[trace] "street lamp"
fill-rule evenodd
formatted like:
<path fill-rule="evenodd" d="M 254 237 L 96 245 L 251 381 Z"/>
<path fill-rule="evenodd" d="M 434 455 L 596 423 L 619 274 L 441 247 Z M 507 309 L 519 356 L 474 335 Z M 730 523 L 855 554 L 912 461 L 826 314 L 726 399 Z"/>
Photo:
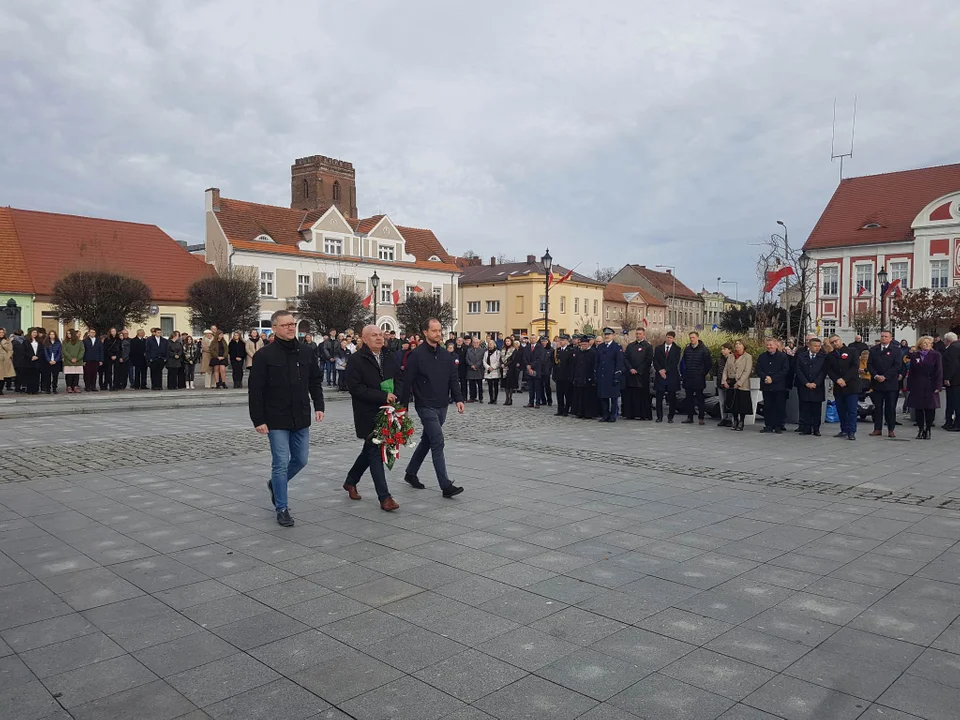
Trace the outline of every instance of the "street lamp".
<path fill-rule="evenodd" d="M 377 324 L 377 315 L 378 293 L 380 283 L 380 279 L 375 270 L 370 280 L 373 290 L 373 320 L 374 324 Z"/>
<path fill-rule="evenodd" d="M 549 328 L 548 324 L 549 310 L 549 297 L 550 277 L 553 259 L 547 247 L 546 253 L 540 258 L 544 268 L 545 280 L 545 293 L 544 316 L 544 333 L 549 339 Z"/>
<path fill-rule="evenodd" d="M 738 281 L 721 281 L 722 284 L 735 284 L 735 299 L 739 302 L 739 288 Z"/>
<path fill-rule="evenodd" d="M 881 320 L 880 329 L 882 331 L 886 329 L 886 299 L 885 294 L 888 288 L 888 274 L 883 265 L 877 273 L 878 284 L 880 291 Z"/>
<path fill-rule="evenodd" d="M 665 265 L 659 264 L 654 267 L 661 269 L 670 269 L 673 277 L 673 288 L 671 298 L 671 308 L 672 320 L 671 324 L 674 330 L 676 330 L 678 315 L 676 311 L 676 267 L 671 265 Z"/>
<path fill-rule="evenodd" d="M 798 260 L 798 264 L 800 269 L 801 299 L 800 336 L 804 335 L 806 328 L 807 309 L 806 288 L 806 279 L 810 264 L 811 259 L 807 253 L 803 251 Z"/>

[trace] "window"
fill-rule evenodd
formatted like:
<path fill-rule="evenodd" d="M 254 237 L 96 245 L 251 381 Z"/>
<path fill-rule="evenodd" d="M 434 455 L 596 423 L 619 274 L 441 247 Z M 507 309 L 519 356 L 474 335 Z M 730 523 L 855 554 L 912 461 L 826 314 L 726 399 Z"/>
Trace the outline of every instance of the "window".
<path fill-rule="evenodd" d="M 545 312 L 546 310 L 546 297 L 545 295 L 541 295 L 540 297 L 539 295 L 539 311 L 541 312 Z"/>
<path fill-rule="evenodd" d="M 467 301 L 467 310 L 468 314 L 479 314 L 481 310 L 481 301 Z"/>
<path fill-rule="evenodd" d="M 272 272 L 260 271 L 260 292 L 261 296 L 270 297 L 274 297 L 274 273 Z"/>
<path fill-rule="evenodd" d="M 861 288 L 868 293 L 872 292 L 873 272 L 873 266 L 869 264 L 859 264 L 855 266 L 855 279 L 856 283 L 854 289 L 855 294 L 859 293 Z"/>
<path fill-rule="evenodd" d="M 931 277 L 930 287 L 933 289 L 946 289 L 949 285 L 949 266 L 948 268 L 949 261 L 945 259 L 935 260 L 930 261 Z"/>
<path fill-rule="evenodd" d="M 334 202 L 339 202 L 341 198 L 341 191 L 340 186 L 338 181 L 334 181 L 332 192 Z"/>
<path fill-rule="evenodd" d="M 839 277 L 839 268 L 835 266 L 821 267 L 822 290 L 822 294 L 826 296 L 834 296 L 838 295 Z"/>
<path fill-rule="evenodd" d="M 598 301 L 594 298 L 593 305 L 593 315 L 597 315 L 598 313 Z"/>
<path fill-rule="evenodd" d="M 366 296 L 367 294 L 367 286 L 365 281 L 357 280 L 355 282 L 355 289 L 363 295 Z"/>
<path fill-rule="evenodd" d="M 559 307 L 559 313 L 564 314 L 566 310 L 566 307 L 565 296 L 561 296 L 560 298 Z"/>
<path fill-rule="evenodd" d="M 442 302 L 442 287 L 436 286 L 432 288 L 432 294 L 434 298 L 438 301 Z"/>
<path fill-rule="evenodd" d="M 610 308 L 608 305 L 605 309 L 605 319 L 608 320 L 610 319 Z"/>
<path fill-rule="evenodd" d="M 574 298 L 574 312 L 575 314 L 579 314 L 579 298 Z"/>
<path fill-rule="evenodd" d="M 589 302 L 587 298 L 584 298 L 583 303 L 583 310 L 584 314 L 588 314 L 589 312 Z"/>
<path fill-rule="evenodd" d="M 825 339 L 836 333 L 836 320 L 831 319 L 829 320 L 823 320 L 822 325 L 822 337 Z"/>
<path fill-rule="evenodd" d="M 309 199 L 309 184 L 308 182 L 305 178 L 303 181 L 303 194 L 305 199 Z"/>
<path fill-rule="evenodd" d="M 380 304 L 392 304 L 392 293 L 393 289 L 391 283 L 385 283 L 381 281 L 379 288 L 380 294 Z"/>
<path fill-rule="evenodd" d="M 491 301 L 487 300 L 486 303 L 486 313 L 491 314 L 496 314 L 500 312 L 500 301 L 496 300 Z"/>
<path fill-rule="evenodd" d="M 311 287 L 311 279 L 310 275 L 302 275 L 298 274 L 297 279 L 298 297 L 303 295 L 310 291 Z"/>
<path fill-rule="evenodd" d="M 326 281 L 329 287 L 340 287 L 340 277 L 328 277 Z"/>
<path fill-rule="evenodd" d="M 897 287 L 904 289 L 908 288 L 908 277 L 909 267 L 908 262 L 903 261 L 901 262 L 891 262 L 889 265 L 889 274 L 890 282 L 899 279 L 901 284 Z"/>
<path fill-rule="evenodd" d="M 378 259 L 385 261 L 394 261 L 395 255 L 394 247 L 390 245 L 378 245 Z"/>
<path fill-rule="evenodd" d="M 521 337 L 523 335 L 525 331 L 523 329 L 515 328 L 511 331 L 512 336 L 513 335 L 517 338 Z"/>
<path fill-rule="evenodd" d="M 324 237 L 324 253 L 334 255 L 343 255 L 343 243 L 342 239 L 328 237 Z"/>
<path fill-rule="evenodd" d="M 175 320 L 174 316 L 166 315 L 160 315 L 160 326 L 162 335 L 168 339 L 175 329 Z"/>
<path fill-rule="evenodd" d="M 405 285 L 405 299 L 408 300 L 412 298 L 415 294 L 415 285 Z"/>

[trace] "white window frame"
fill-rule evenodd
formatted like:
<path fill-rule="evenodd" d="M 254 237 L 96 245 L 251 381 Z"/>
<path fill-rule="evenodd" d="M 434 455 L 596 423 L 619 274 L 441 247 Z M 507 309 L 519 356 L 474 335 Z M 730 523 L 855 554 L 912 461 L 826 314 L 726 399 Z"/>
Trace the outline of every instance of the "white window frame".
<path fill-rule="evenodd" d="M 326 280 L 328 287 L 340 287 L 340 278 L 337 276 L 328 276 Z"/>
<path fill-rule="evenodd" d="M 325 237 L 323 239 L 324 254 L 335 255 L 343 255 L 343 246 L 344 242 L 341 238 Z"/>
<path fill-rule="evenodd" d="M 596 316 L 599 314 L 598 307 L 598 300 L 594 298 L 593 303 L 593 315 Z"/>
<path fill-rule="evenodd" d="M 840 269 L 838 265 L 826 265 L 820 267 L 821 287 L 821 295 L 825 297 L 835 297 L 839 295 L 839 285 Z"/>
<path fill-rule="evenodd" d="M 416 295 L 415 288 L 416 286 L 407 284 L 405 287 L 405 300 L 409 300 Z"/>
<path fill-rule="evenodd" d="M 159 316 L 161 331 L 162 337 L 168 338 L 176 328 L 176 317 L 173 315 L 164 314 Z M 169 322 L 170 331 L 166 333 L 166 329 L 163 327 L 165 321 Z"/>
<path fill-rule="evenodd" d="M 574 300 L 574 314 L 579 314 L 580 310 L 579 309 L 580 301 L 579 297 L 575 297 Z"/>
<path fill-rule="evenodd" d="M 276 297 L 275 292 L 275 274 L 271 271 L 260 271 L 260 293 L 261 297 Z"/>
<path fill-rule="evenodd" d="M 481 310 L 481 301 L 467 301 L 467 314 L 480 314 Z"/>
<path fill-rule="evenodd" d="M 393 288 L 392 283 L 386 283 L 382 281 L 379 286 L 380 297 L 379 304 L 383 304 L 387 305 L 392 304 L 393 298 L 392 299 Z"/>
<path fill-rule="evenodd" d="M 837 324 L 836 320 L 831 318 L 832 319 L 823 319 L 821 324 L 822 324 L 823 339 L 825 339 L 836 333 Z"/>
<path fill-rule="evenodd" d="M 874 272 L 874 267 L 872 263 L 854 263 L 854 286 L 853 290 L 855 295 L 860 292 L 861 286 L 864 290 L 864 292 L 872 294 L 873 290 Z M 861 274 L 864 277 L 861 279 Z"/>
<path fill-rule="evenodd" d="M 901 280 L 899 287 L 906 290 L 909 286 L 909 276 L 910 270 L 909 261 L 905 260 L 894 260 L 889 263 L 889 281 L 891 282 L 897 279 Z"/>
<path fill-rule="evenodd" d="M 930 288 L 936 290 L 946 289 L 950 287 L 950 259 L 937 258 L 930 260 Z M 940 269 L 941 267 L 943 272 L 935 272 Z"/>
<path fill-rule="evenodd" d="M 500 300 L 487 300 L 485 303 L 485 312 L 488 314 L 499 314 L 500 310 Z"/>
<path fill-rule="evenodd" d="M 442 302 L 442 287 L 434 286 L 432 289 L 432 294 L 435 299 Z"/>
<path fill-rule="evenodd" d="M 394 262 L 395 258 L 396 250 L 394 245 L 384 244 L 378 243 L 377 250 L 378 253 L 377 258 L 382 261 Z"/>
<path fill-rule="evenodd" d="M 311 276 L 308 274 L 297 274 L 297 296 L 300 297 L 311 290 L 312 286 Z"/>
<path fill-rule="evenodd" d="M 546 295 L 540 295 L 539 298 L 539 312 L 546 312 Z"/>
<path fill-rule="evenodd" d="M 560 314 L 565 314 L 566 308 L 565 296 L 560 296 L 559 309 Z"/>

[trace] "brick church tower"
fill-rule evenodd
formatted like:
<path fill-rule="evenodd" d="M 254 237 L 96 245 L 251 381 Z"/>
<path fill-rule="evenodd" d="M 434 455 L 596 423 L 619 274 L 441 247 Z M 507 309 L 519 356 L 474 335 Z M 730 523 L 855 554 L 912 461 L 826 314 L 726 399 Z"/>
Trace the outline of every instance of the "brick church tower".
<path fill-rule="evenodd" d="M 291 167 L 291 209 L 312 210 L 336 205 L 345 217 L 358 218 L 356 199 L 355 172 L 352 163 L 318 155 L 308 157 L 298 158 Z"/>

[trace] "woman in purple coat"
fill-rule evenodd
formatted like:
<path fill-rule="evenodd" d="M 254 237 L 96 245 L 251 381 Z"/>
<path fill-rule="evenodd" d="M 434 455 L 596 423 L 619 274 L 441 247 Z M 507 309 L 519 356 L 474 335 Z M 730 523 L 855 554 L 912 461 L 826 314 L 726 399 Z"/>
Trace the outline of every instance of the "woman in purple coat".
<path fill-rule="evenodd" d="M 917 439 L 930 439 L 935 413 L 940 406 L 939 394 L 943 384 L 942 357 L 940 353 L 933 349 L 933 338 L 929 336 L 922 336 L 917 343 L 917 351 L 911 354 L 907 382 L 908 396 L 906 405 L 916 411 L 916 418 L 919 428 Z"/>

